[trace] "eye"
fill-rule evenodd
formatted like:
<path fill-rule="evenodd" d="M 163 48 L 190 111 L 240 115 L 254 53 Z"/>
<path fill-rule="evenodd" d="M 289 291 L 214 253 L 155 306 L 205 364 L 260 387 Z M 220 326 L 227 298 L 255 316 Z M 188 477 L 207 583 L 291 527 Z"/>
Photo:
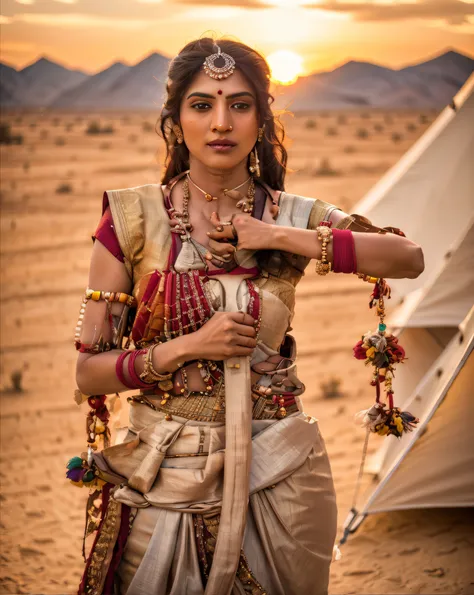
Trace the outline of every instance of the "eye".
<path fill-rule="evenodd" d="M 232 107 L 236 107 L 238 109 L 248 110 L 251 106 L 247 103 L 242 102 L 238 102 L 238 103 L 233 104 Z"/>
<path fill-rule="evenodd" d="M 196 110 L 199 112 L 204 112 L 209 107 L 211 107 L 209 103 L 205 103 L 204 101 L 200 101 L 199 103 L 196 103 L 191 106 L 191 108 Z"/>

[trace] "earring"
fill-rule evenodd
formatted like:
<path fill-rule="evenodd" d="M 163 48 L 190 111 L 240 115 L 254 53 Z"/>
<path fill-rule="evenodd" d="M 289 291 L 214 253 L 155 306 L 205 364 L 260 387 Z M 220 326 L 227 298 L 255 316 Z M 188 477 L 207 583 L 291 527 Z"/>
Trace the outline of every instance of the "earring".
<path fill-rule="evenodd" d="M 175 124 L 176 125 L 173 125 L 172 129 L 177 138 L 177 140 L 178 144 L 182 144 L 184 140 L 183 132 L 182 131 L 179 125 Z"/>
<path fill-rule="evenodd" d="M 261 174 L 260 165 L 257 149 L 257 147 L 255 147 L 253 151 L 250 154 L 250 160 L 249 169 L 250 173 L 255 174 L 255 177 L 259 178 Z"/>
<path fill-rule="evenodd" d="M 258 129 L 258 136 L 257 141 L 260 142 L 262 141 L 264 133 L 265 127 L 265 122 L 262 127 Z"/>

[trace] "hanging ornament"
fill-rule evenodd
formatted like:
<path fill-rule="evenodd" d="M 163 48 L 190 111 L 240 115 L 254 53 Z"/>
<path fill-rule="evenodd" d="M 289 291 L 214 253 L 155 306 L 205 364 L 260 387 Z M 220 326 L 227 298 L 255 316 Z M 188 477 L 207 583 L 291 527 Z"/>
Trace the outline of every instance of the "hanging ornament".
<path fill-rule="evenodd" d="M 417 417 L 394 406 L 392 382 L 395 364 L 403 363 L 406 359 L 403 347 L 398 343 L 398 338 L 391 334 L 386 332 L 384 298 L 390 299 L 390 288 L 384 279 L 380 279 L 359 275 L 364 280 L 374 283 L 374 287 L 369 304 L 370 309 L 375 308 L 379 319 L 378 331 L 368 331 L 354 347 L 354 358 L 364 360 L 365 365 L 372 365 L 375 370 L 370 384 L 376 388 L 376 402 L 372 407 L 356 414 L 356 418 L 362 418 L 362 426 L 372 432 L 383 436 L 392 434 L 400 438 L 404 432 L 412 431 L 420 421 Z M 388 407 L 381 399 L 381 388 L 384 384 Z"/>

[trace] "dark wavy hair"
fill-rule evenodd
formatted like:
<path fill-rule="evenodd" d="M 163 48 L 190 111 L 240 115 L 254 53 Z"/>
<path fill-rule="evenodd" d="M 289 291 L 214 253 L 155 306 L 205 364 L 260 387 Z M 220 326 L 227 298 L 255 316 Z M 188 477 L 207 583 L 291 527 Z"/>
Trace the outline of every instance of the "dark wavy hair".
<path fill-rule="evenodd" d="M 189 169 L 189 151 L 185 144 L 178 144 L 172 128 L 174 124 L 179 124 L 179 117 L 181 101 L 194 76 L 201 70 L 206 57 L 216 52 L 215 43 L 219 45 L 222 51 L 232 56 L 236 63 L 236 68 L 244 75 L 256 94 L 259 126 L 266 125 L 262 142 L 256 144 L 262 172 L 259 180 L 268 184 L 272 189 L 283 190 L 287 165 L 287 152 L 283 145 L 285 134 L 284 128 L 278 116 L 274 114 L 271 108 L 274 98 L 270 93 L 270 69 L 265 59 L 261 54 L 244 44 L 232 40 L 224 39 L 215 40 L 209 37 L 204 37 L 188 43 L 170 63 L 166 88 L 167 96 L 159 118 L 159 127 L 166 146 L 164 172 L 161 183 L 166 184 L 175 176 Z"/>

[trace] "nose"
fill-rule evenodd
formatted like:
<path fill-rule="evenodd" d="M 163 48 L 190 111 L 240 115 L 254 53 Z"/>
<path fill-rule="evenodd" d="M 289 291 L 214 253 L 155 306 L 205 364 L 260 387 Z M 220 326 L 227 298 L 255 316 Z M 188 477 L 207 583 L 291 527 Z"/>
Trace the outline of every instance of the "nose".
<path fill-rule="evenodd" d="M 218 132 L 220 133 L 233 130 L 233 126 L 231 124 L 231 116 L 228 109 L 226 103 L 215 106 L 217 107 L 213 112 L 213 117 L 211 123 L 211 130 L 214 132 Z"/>

